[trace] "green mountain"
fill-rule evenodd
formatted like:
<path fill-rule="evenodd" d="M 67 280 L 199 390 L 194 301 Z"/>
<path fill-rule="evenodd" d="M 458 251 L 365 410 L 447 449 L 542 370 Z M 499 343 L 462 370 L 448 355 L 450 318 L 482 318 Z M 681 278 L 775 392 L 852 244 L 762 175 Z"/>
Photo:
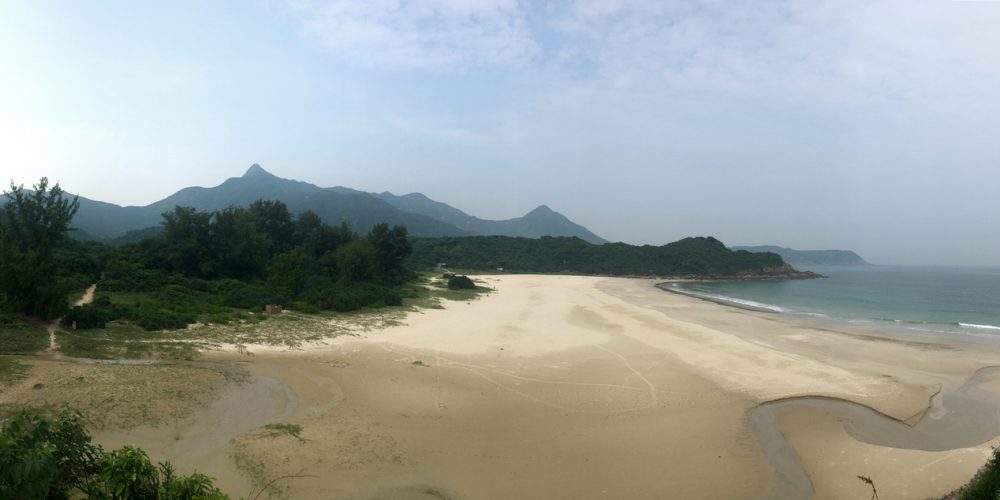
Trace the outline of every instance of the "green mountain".
<path fill-rule="evenodd" d="M 751 252 L 771 252 L 779 255 L 786 261 L 794 265 L 870 265 L 864 259 L 853 251 L 843 250 L 798 250 L 776 246 L 766 245 L 762 246 L 736 246 L 731 248 L 735 250 L 743 250 Z"/>
<path fill-rule="evenodd" d="M 576 237 L 593 244 L 602 244 L 608 242 L 579 224 L 573 222 L 561 214 L 552 210 L 545 205 L 541 205 L 522 217 L 504 220 L 487 220 L 472 216 L 446 204 L 435 201 L 418 192 L 400 196 L 387 192 L 375 195 L 403 211 L 426 215 L 473 234 L 536 238 L 544 236 L 557 236 Z"/>
<path fill-rule="evenodd" d="M 661 246 L 635 246 L 622 243 L 595 245 L 574 237 L 544 237 L 536 239 L 491 236 L 458 238 L 450 237 L 414 239 L 411 263 L 419 267 L 429 267 L 442 263 L 451 268 L 475 270 L 494 270 L 501 268 L 507 272 L 530 273 L 560 273 L 594 275 L 627 275 L 712 278 L 725 279 L 797 279 L 819 277 L 815 274 L 798 272 L 773 253 L 754 253 L 730 250 L 723 243 L 712 237 L 687 238 Z"/>
<path fill-rule="evenodd" d="M 150 205 L 125 207 L 80 197 L 80 209 L 73 221 L 76 236 L 87 239 L 130 241 L 143 235 L 153 234 L 162 221 L 162 213 L 170 211 L 176 206 L 189 206 L 201 211 L 215 211 L 232 205 L 245 206 L 259 199 L 277 200 L 286 204 L 294 214 L 312 210 L 328 223 L 335 224 L 345 221 L 356 231 L 364 232 L 379 222 L 406 226 L 411 235 L 421 237 L 483 235 L 497 234 L 528 237 L 553 236 L 577 236 L 596 243 L 605 241 L 558 213 L 541 206 L 523 217 L 501 221 L 492 221 L 476 218 L 446 204 L 432 200 L 419 193 L 397 196 L 390 193 L 373 194 L 342 187 L 324 188 L 305 182 L 280 178 L 253 164 L 241 177 L 232 177 L 216 187 L 188 187 Z"/>

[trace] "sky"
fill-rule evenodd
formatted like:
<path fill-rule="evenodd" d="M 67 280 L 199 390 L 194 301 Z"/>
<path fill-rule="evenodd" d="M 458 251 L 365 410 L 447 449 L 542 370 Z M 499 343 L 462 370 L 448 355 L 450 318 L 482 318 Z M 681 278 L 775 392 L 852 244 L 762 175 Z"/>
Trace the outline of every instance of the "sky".
<path fill-rule="evenodd" d="M 420 192 L 480 217 L 515 218 L 544 203 L 609 240 L 661 245 L 691 235 L 712 235 L 731 245 L 774 244 L 801 249 L 851 249 L 880 264 L 1000 265 L 1000 1 L 689 1 L 591 0 L 565 1 L 469 0 L 365 1 L 295 0 L 104 2 L 0 0 L 0 182 L 30 185 L 43 176 L 87 198 L 125 205 L 145 205 L 190 185 L 214 186 L 258 163 L 276 175 L 326 186 L 341 185 L 368 191 Z"/>

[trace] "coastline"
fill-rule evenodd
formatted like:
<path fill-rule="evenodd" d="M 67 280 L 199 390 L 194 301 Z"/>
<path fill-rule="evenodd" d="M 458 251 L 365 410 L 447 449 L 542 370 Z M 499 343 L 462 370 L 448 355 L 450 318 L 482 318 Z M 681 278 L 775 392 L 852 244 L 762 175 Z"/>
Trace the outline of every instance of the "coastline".
<path fill-rule="evenodd" d="M 820 328 L 786 315 L 736 308 L 658 289 L 656 280 L 542 275 L 494 275 L 478 277 L 497 291 L 473 301 L 445 303 L 445 308 L 411 312 L 400 325 L 285 351 L 248 346 L 253 356 L 232 352 L 209 352 L 206 361 L 238 364 L 260 379 L 279 381 L 296 405 L 277 408 L 283 422 L 302 426 L 301 439 L 264 437 L 252 432 L 230 441 L 226 454 L 259 464 L 269 474 L 302 476 L 286 484 L 293 498 L 696 498 L 863 497 L 867 491 L 856 475 L 870 475 L 882 490 L 908 499 L 943 495 L 967 481 L 984 462 L 996 437 L 977 442 L 993 431 L 979 418 L 996 410 L 991 404 L 1000 400 L 1000 375 L 983 367 L 1000 365 L 1000 348 L 945 341 L 913 341 L 858 327 Z M 191 462 L 234 494 L 244 494 L 248 479 L 220 466 L 216 458 Z M 929 446 L 910 435 L 934 424 L 945 442 Z M 152 435 L 128 434 L 154 454 L 169 441 Z M 799 466 L 808 485 L 786 479 Z M 972 415 L 974 424 L 953 424 L 960 415 Z M 900 441 L 880 444 L 872 436 L 889 436 Z M 754 418 L 768 420 L 763 432 Z M 784 449 L 784 459 L 768 448 Z M 182 451 L 174 462 L 187 463 Z"/>
<path fill-rule="evenodd" d="M 681 283 L 684 281 L 671 280 L 658 283 L 654 287 L 667 292 L 685 296 L 718 304 L 754 312 L 767 313 L 778 313 L 782 311 L 765 306 L 757 306 L 745 302 L 741 302 L 724 298 L 705 295 L 692 292 L 677 287 L 669 286 L 677 283 Z"/>

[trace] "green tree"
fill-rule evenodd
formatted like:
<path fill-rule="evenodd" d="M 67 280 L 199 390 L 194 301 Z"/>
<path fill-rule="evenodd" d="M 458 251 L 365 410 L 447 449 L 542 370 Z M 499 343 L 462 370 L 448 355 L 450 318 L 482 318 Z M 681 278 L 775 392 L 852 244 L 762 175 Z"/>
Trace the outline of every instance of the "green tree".
<path fill-rule="evenodd" d="M 163 236 L 164 244 L 162 248 L 163 258 L 169 269 L 192 275 L 203 276 L 212 274 L 214 261 L 209 253 L 211 214 L 198 211 L 194 208 L 176 206 L 174 210 L 163 214 L 165 231 Z"/>
<path fill-rule="evenodd" d="M 169 462 L 154 466 L 143 450 L 128 446 L 107 453 L 98 445 L 94 445 L 83 424 L 83 417 L 77 412 L 65 408 L 52 419 L 27 411 L 20 411 L 0 431 L 0 498 L 35 499 L 89 498 L 93 499 L 220 500 L 229 498 L 214 486 L 211 478 L 198 473 L 187 476 L 177 475 Z"/>
<path fill-rule="evenodd" d="M 312 257 L 301 247 L 297 247 L 290 251 L 276 255 L 272 260 L 269 267 L 268 282 L 273 286 L 287 291 L 293 296 L 298 296 L 305 288 L 316 274 L 318 266 L 316 259 Z"/>
<path fill-rule="evenodd" d="M 365 240 L 356 240 L 338 248 L 336 252 L 336 263 L 341 278 L 346 281 L 356 283 L 370 281 L 373 274 L 375 255 L 374 250 L 369 242 Z"/>
<path fill-rule="evenodd" d="M 412 251 L 412 247 L 407 237 L 407 229 L 402 226 L 395 226 L 390 229 L 386 223 L 379 223 L 372 227 L 366 238 L 374 251 L 373 260 L 373 269 L 376 280 L 386 284 L 395 285 L 405 280 L 407 273 L 403 263 L 406 258 Z"/>
<path fill-rule="evenodd" d="M 295 230 L 290 212 L 285 204 L 279 201 L 271 200 L 258 200 L 249 205 L 249 210 L 257 224 L 258 230 L 266 236 L 270 243 L 270 255 L 280 253 L 290 248 L 293 244 L 293 239 Z"/>
<path fill-rule="evenodd" d="M 268 257 L 268 244 L 266 236 L 259 230 L 252 215 L 247 209 L 240 207 L 229 207 L 214 213 L 211 228 L 211 242 L 213 249 L 213 256 L 217 263 L 214 275 L 224 277 L 242 279 L 263 276 Z"/>
<path fill-rule="evenodd" d="M 37 317 L 50 318 L 59 316 L 67 307 L 66 299 L 69 292 L 68 286 L 57 279 L 58 269 L 56 250 L 65 239 L 72 219 L 79 207 L 78 198 L 67 199 L 58 184 L 50 188 L 47 178 L 43 177 L 31 192 L 11 183 L 11 190 L 4 193 L 9 200 L 0 222 L 0 286 L 6 306 L 15 311 Z"/>

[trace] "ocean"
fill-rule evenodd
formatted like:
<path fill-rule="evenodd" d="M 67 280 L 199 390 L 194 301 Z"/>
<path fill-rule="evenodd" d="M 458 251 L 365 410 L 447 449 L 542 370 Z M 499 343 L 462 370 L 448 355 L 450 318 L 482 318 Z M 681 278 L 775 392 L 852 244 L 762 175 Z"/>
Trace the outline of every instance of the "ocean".
<path fill-rule="evenodd" d="M 1000 268 L 880 266 L 812 266 L 805 269 L 822 274 L 828 278 L 797 281 L 751 281 L 683 283 L 670 285 L 687 293 L 781 313 L 814 317 L 832 320 L 909 330 L 926 334 L 949 334 L 962 333 L 1000 337 Z"/>

